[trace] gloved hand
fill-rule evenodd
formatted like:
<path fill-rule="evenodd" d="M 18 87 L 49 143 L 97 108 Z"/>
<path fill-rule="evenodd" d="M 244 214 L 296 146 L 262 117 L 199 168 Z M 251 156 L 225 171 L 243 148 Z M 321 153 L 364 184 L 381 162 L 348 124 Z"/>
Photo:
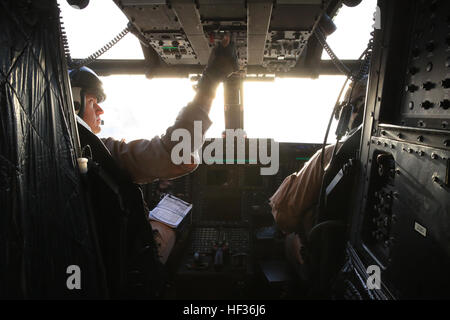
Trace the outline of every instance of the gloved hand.
<path fill-rule="evenodd" d="M 198 83 L 198 89 L 199 93 L 209 96 L 213 96 L 219 83 L 223 81 L 233 73 L 239 70 L 239 67 L 236 50 L 234 44 L 230 40 L 230 35 L 225 35 L 223 40 L 213 49 L 209 58 L 208 63 Z"/>

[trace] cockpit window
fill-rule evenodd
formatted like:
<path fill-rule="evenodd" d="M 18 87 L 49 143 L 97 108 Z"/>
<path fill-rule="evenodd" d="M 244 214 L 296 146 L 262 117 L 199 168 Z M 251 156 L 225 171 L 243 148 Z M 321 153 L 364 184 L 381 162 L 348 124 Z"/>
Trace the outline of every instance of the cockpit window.
<path fill-rule="evenodd" d="M 64 24 L 67 35 L 71 53 L 71 57 L 75 59 L 82 59 L 87 57 L 102 47 L 122 31 L 128 25 L 128 20 L 125 16 L 113 1 L 90 1 L 89 5 L 83 10 L 78 10 L 71 7 L 66 0 L 57 0 L 61 10 L 62 20 Z M 140 43 L 134 35 L 129 33 L 113 47 L 101 56 L 101 59 L 144 59 Z"/>
<path fill-rule="evenodd" d="M 352 7 L 342 6 L 333 20 L 337 28 L 334 33 L 327 37 L 327 42 L 339 59 L 358 59 L 362 52 L 366 49 L 370 34 L 373 30 L 374 20 L 374 14 L 378 0 L 363 0 L 358 6 Z M 325 60 L 330 59 L 327 53 L 324 51 L 321 58 Z"/>
<path fill-rule="evenodd" d="M 244 130 L 250 138 L 260 137 L 273 138 L 280 142 L 321 143 L 323 139 L 331 111 L 344 80 L 344 76 L 321 76 L 317 79 L 276 79 L 272 82 L 248 81 L 244 82 Z M 115 75 L 102 78 L 108 98 L 102 105 L 106 113 L 102 117 L 105 123 L 100 134 L 101 137 L 112 137 L 129 140 L 152 137 L 164 133 L 165 129 L 173 123 L 181 107 L 191 101 L 195 93 L 192 87 L 193 83 L 188 79 L 147 79 L 142 75 Z M 85 58 L 100 48 L 127 26 L 128 20 L 113 1 L 92 1 L 88 7 L 82 10 L 77 10 L 70 7 L 66 1 L 58 0 L 69 42 L 72 59 Z M 373 15 L 376 5 L 376 0 L 365 0 L 356 7 L 342 6 L 334 20 L 338 30 L 326 39 L 339 59 L 357 59 L 368 43 L 373 26 Z M 143 59 L 142 49 L 138 40 L 132 34 L 128 34 L 112 48 L 99 58 L 104 59 Z M 225 127 L 223 103 L 223 86 L 219 86 L 210 114 L 213 124 L 207 133 L 206 138 L 220 137 Z M 334 138 L 335 124 L 333 124 L 329 137 L 330 143 Z M 321 59 L 330 59 L 325 51 Z"/>
<path fill-rule="evenodd" d="M 284 142 L 322 143 L 329 119 L 341 87 L 345 80 L 344 76 L 322 76 L 315 80 L 309 79 L 277 79 L 273 82 L 246 82 L 244 86 L 244 128 L 249 138 L 263 137 L 268 138 L 273 138 L 277 141 Z M 333 141 L 333 133 L 337 124 L 334 123 L 330 132 L 329 141 Z"/>
<path fill-rule="evenodd" d="M 148 139 L 164 133 L 168 126 L 173 124 L 181 108 L 191 101 L 195 94 L 193 87 L 193 82 L 188 79 L 173 78 L 167 79 L 148 79 L 142 75 L 115 75 L 101 78 L 107 98 L 101 105 L 105 112 L 102 116 L 104 122 L 99 137 L 112 137 L 129 141 L 143 138 Z M 214 122 L 206 134 L 206 138 L 220 137 L 225 126 L 223 104 L 223 86 L 219 85 L 209 116 Z"/>

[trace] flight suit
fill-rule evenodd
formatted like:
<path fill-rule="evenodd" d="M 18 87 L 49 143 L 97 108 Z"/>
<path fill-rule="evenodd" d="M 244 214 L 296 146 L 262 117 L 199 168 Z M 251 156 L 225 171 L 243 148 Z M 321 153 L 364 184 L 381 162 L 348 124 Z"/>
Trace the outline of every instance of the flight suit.
<path fill-rule="evenodd" d="M 193 138 L 194 134 L 194 121 L 202 121 L 202 137 L 212 123 L 208 116 L 208 114 L 201 106 L 191 103 L 180 111 L 173 126 L 169 127 L 161 137 L 155 136 L 152 140 L 140 139 L 128 142 L 124 140 L 117 140 L 113 138 L 101 138 L 102 141 L 111 154 L 116 163 L 130 175 L 134 183 L 141 184 L 149 183 L 157 179 L 173 179 L 187 174 L 196 169 L 198 165 L 192 161 L 192 164 L 185 164 L 175 165 L 171 159 L 171 149 L 180 141 L 171 141 L 171 135 L 173 131 L 180 128 L 188 130 Z M 161 262 L 165 263 L 175 243 L 176 237 L 175 231 L 166 225 L 157 221 L 151 220 L 150 222 L 155 233 L 155 239 L 158 245 L 158 249 Z M 191 143 L 192 149 L 192 155 L 199 150 L 194 150 L 194 144 Z M 89 127 L 78 117 L 79 122 L 89 129 Z"/>
<path fill-rule="evenodd" d="M 321 158 L 322 150 L 318 150 L 299 172 L 292 174 L 285 178 L 281 185 L 270 199 L 270 203 L 275 221 L 281 230 L 287 234 L 285 243 L 286 257 L 297 270 L 304 261 L 300 253 L 302 245 L 299 235 L 294 233 L 300 231 L 307 235 L 311 230 L 315 221 L 315 207 L 318 203 L 323 176 L 323 172 L 321 166 Z M 334 145 L 330 145 L 325 148 L 324 162 L 325 168 L 330 161 Z"/>

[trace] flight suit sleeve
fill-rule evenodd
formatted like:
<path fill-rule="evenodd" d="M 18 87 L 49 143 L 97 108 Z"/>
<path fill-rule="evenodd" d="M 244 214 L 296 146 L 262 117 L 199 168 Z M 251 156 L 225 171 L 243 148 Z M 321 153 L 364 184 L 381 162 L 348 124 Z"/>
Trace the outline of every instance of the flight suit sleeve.
<path fill-rule="evenodd" d="M 321 167 L 321 150 L 318 150 L 313 156 L 304 166 L 299 172 L 292 174 L 286 178 L 274 194 L 270 199 L 270 203 L 275 221 L 281 230 L 287 233 L 291 233 L 297 231 L 301 228 L 307 232 L 311 229 L 315 220 L 313 207 L 318 203 L 322 180 L 323 175 Z M 330 161 L 333 150 L 333 145 L 325 147 L 325 166 Z"/>
<path fill-rule="evenodd" d="M 177 129 L 187 129 L 194 140 L 194 121 L 200 121 L 202 126 L 202 132 L 201 143 L 204 142 L 203 136 L 212 123 L 208 116 L 208 113 L 200 106 L 192 103 L 182 109 L 178 115 L 174 124 L 166 130 L 165 134 L 160 137 L 156 136 L 152 140 L 143 139 L 135 140 L 127 143 L 124 139 L 120 141 L 112 138 L 102 139 L 105 145 L 119 165 L 130 174 L 135 183 L 143 184 L 148 183 L 156 179 L 172 179 L 189 173 L 196 169 L 198 165 L 194 163 L 194 158 L 195 154 L 201 146 L 191 143 L 191 162 L 188 164 L 182 163 L 178 165 L 174 164 L 171 159 L 171 150 L 179 141 L 171 141 L 172 132 Z"/>

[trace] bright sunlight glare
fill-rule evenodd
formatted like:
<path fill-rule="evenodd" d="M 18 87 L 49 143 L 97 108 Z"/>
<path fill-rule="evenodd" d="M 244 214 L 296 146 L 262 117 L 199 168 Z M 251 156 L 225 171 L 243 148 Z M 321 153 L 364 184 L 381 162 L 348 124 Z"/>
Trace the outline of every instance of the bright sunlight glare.
<path fill-rule="evenodd" d="M 336 101 L 339 91 L 345 80 L 344 76 L 322 76 L 317 79 L 277 79 L 272 82 L 244 82 L 244 129 L 250 138 L 272 138 L 280 142 L 322 143 L 331 111 Z M 179 111 L 192 100 L 195 94 L 190 79 L 148 79 L 144 76 L 128 75 L 115 75 L 102 78 L 107 97 L 102 106 L 105 111 L 103 118 L 105 122 L 100 137 L 112 137 L 129 141 L 143 138 L 148 139 L 164 133 L 167 127 L 173 124 Z M 84 58 L 93 53 L 117 35 L 127 25 L 127 19 L 113 1 L 91 1 L 87 9 L 79 10 L 71 8 L 66 1 L 58 0 L 67 32 L 72 58 Z M 334 20 L 338 30 L 326 40 L 340 59 L 357 59 L 366 46 L 372 29 L 376 0 L 363 0 L 359 6 L 353 8 L 342 6 Z M 100 58 L 105 59 L 143 59 L 142 51 L 138 40 L 133 35 L 129 34 Z M 221 137 L 224 125 L 223 87 L 219 86 L 210 114 L 213 124 L 205 137 Z M 335 122 L 330 132 L 329 142 L 334 141 Z M 324 51 L 322 59 L 329 59 Z"/>

